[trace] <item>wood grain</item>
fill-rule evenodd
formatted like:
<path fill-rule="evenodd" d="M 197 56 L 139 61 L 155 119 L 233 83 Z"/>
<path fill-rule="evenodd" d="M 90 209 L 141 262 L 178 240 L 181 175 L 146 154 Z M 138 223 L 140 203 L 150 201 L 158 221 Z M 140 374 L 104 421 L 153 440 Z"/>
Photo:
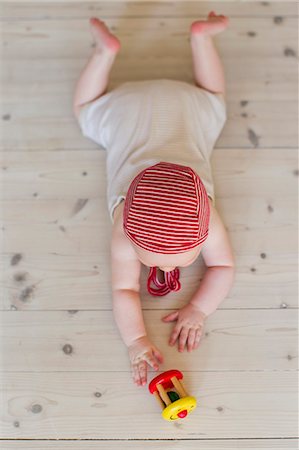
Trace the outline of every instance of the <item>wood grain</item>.
<path fill-rule="evenodd" d="M 189 450 L 199 449 L 297 449 L 297 371 L 298 266 L 297 262 L 298 144 L 298 81 L 297 3 L 276 1 L 221 1 L 217 2 L 163 1 L 115 2 L 2 0 L 0 9 L 1 55 L 0 148 L 1 152 L 0 233 L 0 349 L 1 361 L 0 450 L 100 449 Z M 217 208 L 226 226 L 235 252 L 237 271 L 235 284 L 220 308 L 208 319 L 201 345 L 196 352 L 181 354 L 167 344 L 173 324 L 162 324 L 161 317 L 185 304 L 196 290 L 204 271 L 201 258 L 181 272 L 182 290 L 157 300 L 146 292 L 147 268 L 141 268 L 142 306 L 149 335 L 164 354 L 165 362 L 161 369 L 178 368 L 184 373 L 186 387 L 198 400 L 198 409 L 184 421 L 168 423 L 162 420 L 158 406 L 147 390 L 133 386 L 126 350 L 116 329 L 112 312 L 110 278 L 110 241 L 111 225 L 106 204 L 105 150 L 83 137 L 72 112 L 72 97 L 76 81 L 93 48 L 87 20 L 93 16 L 101 17 L 121 39 L 122 47 L 111 72 L 109 90 L 125 81 L 166 78 L 194 83 L 188 30 L 193 20 L 205 17 L 210 10 L 230 16 L 230 28 L 214 39 L 225 68 L 228 118 L 212 156 L 212 162 Z"/>
<path fill-rule="evenodd" d="M 10 407 L 1 413 L 2 420 L 1 424 L 3 437 L 10 436 L 15 438 L 80 439 L 139 439 L 139 447 L 131 448 L 161 448 L 170 444 L 179 449 L 195 449 L 201 446 L 209 448 L 248 448 L 268 448 L 266 439 L 275 437 L 294 438 L 296 402 L 296 373 L 288 371 L 254 372 L 185 372 L 186 387 L 197 398 L 198 408 L 183 421 L 170 423 L 163 420 L 159 406 L 146 388 L 133 387 L 128 372 L 107 372 L 80 372 L 16 373 L 10 372 L 3 375 L 3 381 L 5 388 L 4 401 Z M 223 441 L 224 447 L 217 447 L 218 439 L 229 439 L 232 435 L 236 439 L 246 437 L 246 441 Z M 156 441 L 155 446 L 147 447 L 142 445 L 154 437 L 158 439 L 171 439 L 169 442 Z M 247 436 L 254 438 L 264 437 L 265 441 L 247 442 Z M 115 448 L 112 443 L 104 441 L 107 446 L 98 448 Z M 57 440 L 55 448 L 63 448 Z M 115 441 L 119 446 L 124 442 Z M 213 438 L 212 442 L 204 441 Z"/>

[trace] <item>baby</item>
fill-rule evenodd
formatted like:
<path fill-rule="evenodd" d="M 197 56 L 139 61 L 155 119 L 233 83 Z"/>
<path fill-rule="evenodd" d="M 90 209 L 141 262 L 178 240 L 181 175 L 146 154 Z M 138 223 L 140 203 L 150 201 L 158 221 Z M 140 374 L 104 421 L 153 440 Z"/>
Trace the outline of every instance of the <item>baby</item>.
<path fill-rule="evenodd" d="M 95 48 L 77 83 L 74 95 L 74 113 L 85 136 L 95 141 L 107 150 L 107 196 L 110 217 L 113 223 L 111 245 L 111 268 L 114 317 L 122 338 L 128 349 L 134 382 L 139 386 L 146 384 L 148 365 L 157 370 L 163 361 L 162 353 L 148 338 L 143 319 L 140 298 L 140 281 L 141 263 L 150 267 L 147 288 L 152 295 L 162 296 L 173 290 L 180 290 L 179 267 L 186 267 L 193 263 L 201 252 L 206 268 L 205 274 L 197 290 L 189 302 L 182 308 L 163 317 L 163 322 L 175 322 L 169 342 L 172 347 L 178 341 L 178 351 L 192 351 L 198 347 L 206 318 L 214 312 L 230 291 L 235 273 L 233 253 L 225 227 L 215 207 L 214 190 L 210 162 L 210 157 L 215 143 L 226 121 L 225 84 L 222 64 L 213 43 L 212 36 L 224 30 L 228 24 L 228 17 L 210 12 L 207 19 L 193 22 L 190 28 L 190 37 L 195 85 L 180 81 L 164 79 L 124 83 L 107 93 L 110 70 L 121 45 L 117 37 L 112 34 L 103 22 L 96 18 L 90 19 L 91 32 L 95 41 Z"/>

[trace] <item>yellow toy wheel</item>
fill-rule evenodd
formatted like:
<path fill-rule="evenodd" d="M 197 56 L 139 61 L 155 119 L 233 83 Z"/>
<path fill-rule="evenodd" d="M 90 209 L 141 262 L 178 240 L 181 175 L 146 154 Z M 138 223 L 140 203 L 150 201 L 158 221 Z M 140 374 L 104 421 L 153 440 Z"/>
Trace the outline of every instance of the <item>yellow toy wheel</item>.
<path fill-rule="evenodd" d="M 162 417 L 166 420 L 170 421 L 179 419 L 180 418 L 184 418 L 191 411 L 195 409 L 197 405 L 195 397 L 189 396 L 180 399 L 172 403 L 165 408 L 162 412 Z"/>

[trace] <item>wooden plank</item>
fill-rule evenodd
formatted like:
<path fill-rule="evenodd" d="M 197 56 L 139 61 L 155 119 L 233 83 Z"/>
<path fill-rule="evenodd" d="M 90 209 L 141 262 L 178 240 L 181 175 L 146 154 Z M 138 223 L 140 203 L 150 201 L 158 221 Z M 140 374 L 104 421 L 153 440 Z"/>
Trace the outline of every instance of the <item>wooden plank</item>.
<path fill-rule="evenodd" d="M 101 220 L 105 206 L 103 202 L 89 200 L 89 204 L 80 199 L 73 204 L 65 201 L 63 209 L 61 201 L 40 201 L 35 205 L 27 201 L 11 203 L 4 207 L 5 215 L 5 227 L 12 230 L 6 237 L 5 246 L 8 251 L 17 239 L 16 252 L 6 252 L 1 258 L 1 309 L 37 310 L 94 309 L 111 309 L 110 246 L 107 238 L 110 234 L 110 226 L 106 217 Z M 233 198 L 229 199 L 223 198 L 220 203 L 221 215 L 225 218 L 232 242 L 239 241 L 234 246 L 236 265 L 236 276 L 233 288 L 219 308 L 272 308 L 297 307 L 297 270 L 296 237 L 289 240 L 289 247 L 283 241 L 284 249 L 277 250 L 276 235 L 264 242 L 261 234 L 254 225 L 252 232 L 241 233 L 243 237 L 252 244 L 245 246 L 241 238 L 234 237 L 240 234 L 239 230 L 233 228 L 233 223 L 237 223 L 243 212 L 249 226 L 257 217 L 270 227 L 276 226 L 282 233 L 289 220 L 295 224 L 297 219 L 291 215 L 289 211 L 297 211 L 292 202 L 284 204 L 284 199 L 275 198 L 275 211 L 279 211 L 279 217 L 267 218 L 264 201 L 253 200 L 255 205 L 249 215 L 244 211 L 246 204 Z M 167 295 L 162 302 L 158 302 L 147 292 L 146 285 L 149 269 L 142 265 L 141 282 L 141 296 L 144 308 L 168 308 L 181 307 L 196 291 L 205 269 L 201 257 L 189 267 L 180 269 L 181 290 Z M 83 207 L 73 219 L 72 226 L 58 219 L 58 224 L 52 226 L 50 235 L 48 224 L 37 228 L 36 224 L 50 222 L 54 223 L 57 217 L 67 217 L 73 209 Z M 68 240 L 73 234 L 68 231 L 78 227 L 76 238 L 81 251 L 65 252 L 64 239 Z M 90 235 L 91 242 L 86 249 L 82 248 L 83 240 L 80 235 Z M 51 248 L 46 249 L 43 242 L 52 239 Z M 80 226 L 87 218 L 92 227 Z M 19 227 L 10 227 L 19 220 Z M 57 239 L 59 245 L 54 246 Z"/>
<path fill-rule="evenodd" d="M 52 224 L 39 224 L 32 226 L 28 225 L 25 229 L 21 224 L 12 224 L 4 228 L 4 252 L 9 253 L 58 253 L 71 255 L 80 253 L 87 254 L 95 254 L 101 251 L 108 254 L 110 234 L 107 225 L 102 224 L 97 227 L 91 224 L 78 224 L 74 226 L 69 225 L 67 229 L 62 225 Z M 236 233 L 234 230 L 234 225 L 228 226 L 233 247 L 240 252 L 249 253 L 255 239 L 255 248 L 270 250 L 272 244 L 274 245 L 273 252 L 276 256 L 281 253 L 293 253 L 294 246 L 296 243 L 296 235 L 295 222 L 287 224 L 283 227 L 276 226 L 270 231 L 266 226 L 250 227 L 240 226 Z M 279 236 L 285 235 L 287 239 L 279 241 Z"/>
<path fill-rule="evenodd" d="M 31 150 L 96 148 L 96 144 L 82 136 L 72 112 L 71 101 L 72 91 L 74 87 L 74 74 L 79 75 L 80 68 L 72 69 L 70 64 L 63 63 L 65 75 L 69 80 L 56 81 L 54 74 L 58 61 L 47 62 L 47 68 L 40 62 L 34 63 L 31 71 L 20 61 L 9 68 L 10 62 L 3 70 L 7 76 L 11 75 L 11 81 L 2 80 L 6 90 L 3 94 L 2 115 L 2 131 L 1 148 L 9 151 L 19 149 Z M 259 67 L 253 75 L 249 61 L 232 73 L 237 61 L 227 65 L 228 95 L 228 120 L 215 147 L 227 147 L 282 146 L 290 145 L 296 148 L 297 131 L 296 127 L 297 119 L 296 103 L 295 70 L 288 65 L 285 66 L 285 74 L 281 68 L 281 59 L 268 61 L 274 70 L 270 80 L 265 68 Z M 156 69 L 158 60 L 152 65 L 149 61 L 134 73 L 134 68 L 139 65 L 136 60 L 128 65 L 117 65 L 123 79 L 110 85 L 111 90 L 124 80 L 132 81 L 148 78 L 166 78 L 179 79 L 192 83 L 192 69 L 188 70 L 185 64 L 175 62 L 175 60 L 164 62 Z M 250 141 L 249 129 L 257 136 L 255 142 Z M 19 81 L 19 72 L 23 72 L 23 81 Z M 44 81 L 47 71 L 53 73 Z M 150 73 L 146 76 L 146 67 Z M 39 114 L 43 109 L 43 117 Z M 247 106 L 241 106 L 245 101 Z M 252 60 L 253 66 L 257 62 Z M 143 74 L 137 71 L 144 70 Z M 246 68 L 249 72 L 247 77 Z"/>
<path fill-rule="evenodd" d="M 83 369 L 87 372 L 100 370 L 113 371 L 129 370 L 129 363 L 126 350 L 119 335 L 111 311 L 49 311 L 45 312 L 35 311 L 11 311 L 1 312 L 2 332 L 3 337 L 1 347 L 3 370 L 20 372 L 29 370 L 42 372 L 67 370 L 71 372 Z M 148 334 L 165 356 L 165 363 L 161 370 L 173 366 L 175 357 L 175 364 L 184 371 L 205 370 L 229 371 L 252 370 L 289 370 L 297 368 L 297 344 L 296 340 L 297 312 L 286 309 L 277 310 L 218 310 L 207 320 L 204 337 L 198 350 L 190 353 L 186 352 L 179 353 L 176 348 L 167 345 L 174 324 L 162 322 L 161 318 L 165 316 L 169 310 L 151 311 L 144 311 L 144 318 Z"/>
<path fill-rule="evenodd" d="M 87 222 L 88 225 L 99 225 L 105 223 L 106 218 L 103 219 L 103 211 L 106 207 L 105 203 L 106 199 L 103 195 L 93 198 L 62 198 L 60 199 L 42 198 L 42 192 L 37 193 L 31 198 L 20 200 L 15 199 L 2 201 L 1 206 L 3 218 L 7 224 L 19 224 L 25 227 L 31 225 L 55 224 L 58 226 L 66 226 L 84 225 L 83 222 Z M 258 227 L 262 219 L 266 222 L 275 221 L 277 226 L 284 226 L 291 222 L 295 224 L 296 218 L 296 212 L 294 209 L 296 199 L 295 192 L 290 191 L 290 195 L 287 199 L 282 195 L 277 195 L 271 204 L 271 208 L 265 207 L 266 202 L 266 198 L 262 196 L 258 197 L 259 186 L 252 192 L 248 195 L 248 200 L 252 199 L 253 207 L 249 214 L 245 204 L 240 201 L 242 196 L 234 195 L 230 196 L 228 190 L 225 193 L 221 192 L 221 182 L 217 183 L 219 194 L 216 198 L 217 208 L 229 223 L 231 230 L 236 231 L 243 229 L 249 226 Z M 247 210 L 246 224 L 239 223 Z M 240 203 L 236 209 L 236 202 Z"/>
<path fill-rule="evenodd" d="M 51 60 L 46 63 L 41 60 L 30 63 L 23 61 L 14 62 L 8 61 L 3 70 L 3 102 L 1 106 L 2 124 L 0 148 L 9 151 L 22 149 L 28 151 L 35 150 L 80 149 L 84 148 L 97 149 L 97 144 L 83 137 L 72 112 L 72 97 L 75 81 L 79 74 L 84 62 Z M 238 65 L 238 57 L 224 61 L 227 80 L 227 99 L 228 119 L 215 148 L 287 147 L 297 148 L 298 134 L 297 126 L 298 118 L 296 100 L 296 60 L 290 59 L 284 64 L 281 58 L 267 58 L 260 65 L 255 58 L 249 58 L 242 65 Z M 139 81 L 146 78 L 153 79 L 165 78 L 182 80 L 193 84 L 191 61 L 174 59 L 150 58 L 140 65 L 135 56 L 130 62 L 118 60 L 115 64 L 109 90 L 125 81 Z M 271 68 L 271 75 L 267 68 L 268 64 Z M 61 79 L 61 69 L 65 73 Z"/>
<path fill-rule="evenodd" d="M 70 255 L 58 253 L 4 254 L 0 268 L 2 276 L 0 288 L 2 292 L 0 308 L 4 310 L 79 310 L 90 309 L 94 310 L 111 309 L 112 305 L 111 292 L 110 265 L 110 256 L 108 249 L 94 254 Z M 298 308 L 297 264 L 297 253 L 281 253 L 278 258 L 271 248 L 268 253 L 255 254 L 255 248 L 251 253 L 247 253 L 238 251 L 236 257 L 236 275 L 234 284 L 229 294 L 218 309 L 285 308 Z M 168 294 L 162 301 L 158 301 L 147 292 L 146 285 L 149 269 L 142 265 L 141 282 L 141 295 L 143 309 L 169 309 L 181 307 L 192 298 L 200 282 L 205 269 L 200 257 L 196 262 L 189 267 L 180 269 L 181 290 L 177 292 Z"/>
<path fill-rule="evenodd" d="M 5 88 L 3 110 L 4 120 L 1 147 L 7 150 L 24 149 L 82 148 L 83 144 L 95 148 L 93 143 L 83 138 L 75 124 L 71 106 L 74 81 L 79 74 L 90 52 L 91 39 L 87 20 L 72 20 L 67 26 L 64 20 L 41 20 L 10 22 L 3 26 L 5 64 L 2 83 Z M 216 41 L 225 66 L 228 94 L 228 121 L 216 147 L 288 146 L 297 147 L 297 123 L 298 119 L 296 99 L 297 85 L 297 22 L 294 16 L 282 20 L 267 17 L 256 19 L 249 30 L 247 18 L 232 18 L 231 27 Z M 174 78 L 193 83 L 191 53 L 188 38 L 190 17 L 165 18 L 161 21 L 149 21 L 147 17 L 130 17 L 120 23 L 119 18 L 112 18 L 108 23 L 123 41 L 123 47 L 112 70 L 110 89 L 121 82 L 149 78 Z M 149 39 L 151 43 L 149 54 L 145 57 Z M 135 36 L 142 29 L 142 37 L 136 40 Z M 245 101 L 249 102 L 245 109 L 239 103 Z M 240 56 L 245 54 L 243 64 L 239 64 Z M 69 59 L 76 49 L 75 61 Z M 45 111 L 41 118 L 40 110 Z"/>
<path fill-rule="evenodd" d="M 75 55 L 79 58 L 88 58 L 93 41 L 90 31 L 88 19 L 81 18 L 73 21 L 61 20 L 21 20 L 4 22 L 2 27 L 3 43 L 3 59 L 8 60 L 23 60 L 30 61 L 40 58 L 44 60 L 56 58 L 61 59 Z M 197 14 L 193 17 L 164 17 L 160 20 L 153 20 L 149 21 L 147 16 L 134 18 L 129 17 L 121 20 L 117 16 L 106 21 L 108 26 L 118 37 L 122 43 L 122 48 L 117 58 L 125 62 L 128 57 L 137 56 L 143 61 L 149 57 L 186 59 L 191 58 L 190 39 L 190 24 L 197 19 Z M 258 18 L 250 22 L 247 17 L 243 18 L 238 17 L 230 19 L 230 25 L 224 33 L 214 38 L 221 56 L 237 57 L 245 52 L 245 58 L 256 58 L 261 63 L 269 58 L 279 57 L 287 64 L 290 59 L 295 59 L 298 50 L 297 35 L 297 17 L 288 17 L 276 24 L 272 17 Z M 277 45 L 272 45 L 274 40 Z M 288 55 L 284 55 L 287 49 Z"/>
<path fill-rule="evenodd" d="M 68 101 L 71 109 L 71 95 L 78 77 L 88 58 L 88 54 L 83 58 L 66 58 L 62 60 L 56 59 L 47 60 L 47 64 L 42 60 L 33 60 L 29 62 L 22 60 L 7 61 L 2 69 L 2 82 L 5 87 L 3 94 L 3 101 L 13 104 L 17 102 L 21 107 L 23 99 L 30 100 L 30 103 L 43 100 L 51 103 L 59 101 L 61 105 Z M 295 58 L 283 59 L 281 57 L 258 60 L 254 57 L 244 58 L 243 62 L 239 65 L 240 55 L 236 58 L 225 54 L 222 59 L 225 68 L 227 87 L 227 98 L 231 101 L 247 100 L 252 101 L 291 101 L 295 102 L 297 62 Z M 124 81 L 135 81 L 147 79 L 174 79 L 194 83 L 191 57 L 178 60 L 174 57 L 168 57 L 158 58 L 154 56 L 147 56 L 140 65 L 140 59 L 132 54 L 126 60 L 122 58 L 116 59 L 111 72 L 111 79 L 108 89 L 110 90 Z"/>
<path fill-rule="evenodd" d="M 25 229 L 21 224 L 12 224 L 6 227 L 4 231 L 4 253 L 51 253 L 51 252 L 70 255 L 77 254 L 95 254 L 103 251 L 107 256 L 109 250 L 110 230 L 107 226 L 102 223 L 99 227 L 91 224 L 78 224 L 74 226 L 70 225 L 66 229 L 63 225 L 49 224 L 39 224 L 32 226 L 28 225 Z M 227 227 L 229 232 L 233 248 L 238 249 L 238 252 L 249 253 L 254 245 L 256 249 L 270 251 L 271 245 L 273 256 L 277 256 L 282 253 L 287 254 L 293 254 L 296 241 L 296 230 L 294 222 L 281 227 L 275 225 L 271 231 L 264 225 L 250 227 L 241 226 L 235 233 L 233 225 Z M 256 257 L 260 255 L 260 250 L 256 250 Z M 285 240 L 281 240 L 282 235 L 285 235 Z"/>
<path fill-rule="evenodd" d="M 24 100 L 23 104 L 19 105 L 14 101 L 4 103 L 1 108 L 3 117 L 9 117 L 9 119 L 2 122 L 2 131 L 1 148 L 6 151 L 24 150 L 28 151 L 37 150 L 42 152 L 46 150 L 69 149 L 79 150 L 83 148 L 94 149 L 99 147 L 90 140 L 83 137 L 75 119 L 72 114 L 70 99 L 61 99 L 61 104 L 46 99 L 42 101 Z M 294 101 L 259 101 L 251 100 L 251 94 L 247 94 L 246 100 L 227 100 L 227 106 L 228 120 L 214 148 L 249 148 L 264 147 L 296 148 L 298 139 L 297 122 L 297 106 Z M 40 115 L 40 111 L 45 109 L 45 104 L 47 108 L 42 117 Z M 246 107 L 240 106 L 243 101 L 247 102 Z M 27 96 L 25 92 L 20 97 Z"/>
<path fill-rule="evenodd" d="M 139 0 L 138 2 L 129 0 L 123 1 L 113 1 L 115 0 L 97 2 L 77 0 L 57 1 L 51 2 L 42 0 L 28 2 L 27 0 L 22 0 L 15 2 L 8 0 L 2 0 L 2 12 L 0 9 L 2 20 L 37 19 L 51 20 L 59 18 L 65 19 L 70 21 L 79 18 L 88 18 L 92 14 L 107 18 L 112 17 L 142 16 L 163 17 L 167 16 L 178 17 L 193 15 L 200 17 L 205 17 L 211 9 L 222 14 L 228 14 L 233 17 L 265 17 L 278 15 L 283 17 L 290 16 L 298 16 L 298 10 L 296 6 L 296 2 L 266 1 L 262 1 L 250 0 L 245 2 L 241 0 L 233 2 L 233 8 L 231 0 L 224 0 L 216 2 L 175 0 L 174 1 L 164 0 L 157 2 L 150 0 Z M 69 7 L 70 3 L 72 6 L 71 13 Z"/>
<path fill-rule="evenodd" d="M 1 153 L 2 160 L 1 165 L 2 178 L 5 188 L 2 193 L 1 200 L 23 200 L 68 199 L 76 202 L 80 199 L 106 199 L 106 158 L 105 151 L 81 149 L 83 151 L 71 151 L 26 152 L 18 151 Z M 275 219 L 279 212 L 275 210 L 275 197 L 289 196 L 296 202 L 298 174 L 297 167 L 298 155 L 294 149 L 273 149 L 218 149 L 213 152 L 211 162 L 215 187 L 216 198 L 227 197 L 237 199 L 252 198 L 264 196 L 267 203 L 264 208 L 271 207 L 269 212 L 274 212 Z M 283 183 L 275 183 L 276 179 L 283 180 Z M 255 224 L 260 223 L 255 216 Z M 243 224 L 242 229 L 246 229 Z"/>
<path fill-rule="evenodd" d="M 274 372 L 200 372 L 184 372 L 184 383 L 198 400 L 198 408 L 183 421 L 171 423 L 164 421 L 161 417 L 160 409 L 155 400 L 149 393 L 146 387 L 138 388 L 131 383 L 129 373 L 94 372 L 90 373 L 84 372 L 71 373 L 63 372 L 59 373 L 52 372 L 40 373 L 27 372 L 2 374 L 2 381 L 4 389 L 1 419 L 2 436 L 14 438 L 79 439 L 187 439 L 194 449 L 206 442 L 200 439 L 215 438 L 263 438 L 296 437 L 297 427 L 296 415 L 297 407 L 296 397 L 297 379 L 295 371 Z M 178 441 L 177 445 L 182 449 L 186 442 Z M 244 448 L 227 446 L 223 448 Z"/>
<path fill-rule="evenodd" d="M 136 441 L 132 440 L 128 441 L 111 440 L 99 441 L 101 440 L 91 441 L 86 440 L 80 441 L 75 440 L 65 441 L 59 441 L 59 449 L 90 450 L 119 450 L 120 444 L 123 450 L 131 450 L 140 449 L 141 445 L 143 450 L 195 450 L 200 445 L 208 450 L 221 450 L 225 449 L 250 450 L 254 449 L 259 450 L 271 450 L 294 449 L 298 450 L 298 439 L 293 439 L 282 438 L 280 439 L 246 439 L 242 440 L 236 439 L 230 439 L 224 440 L 220 439 L 214 440 L 197 439 L 185 440 L 176 439 L 171 441 L 165 440 L 153 440 L 147 441 L 140 440 Z M 58 448 L 58 441 L 23 440 L 4 440 L 1 442 L 2 446 L 2 450 L 12 450 L 22 448 L 22 450 L 50 450 Z"/>

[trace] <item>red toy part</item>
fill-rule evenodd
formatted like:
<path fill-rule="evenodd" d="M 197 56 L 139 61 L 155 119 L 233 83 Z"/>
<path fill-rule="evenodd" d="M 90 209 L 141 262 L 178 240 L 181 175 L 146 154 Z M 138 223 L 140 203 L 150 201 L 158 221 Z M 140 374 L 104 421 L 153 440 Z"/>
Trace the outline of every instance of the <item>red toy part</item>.
<path fill-rule="evenodd" d="M 153 394 L 156 390 L 157 392 L 157 384 L 162 384 L 164 388 L 172 388 L 173 384 L 171 380 L 172 377 L 176 377 L 178 379 L 182 379 L 183 375 L 179 370 L 173 369 L 174 370 L 169 370 L 165 372 L 164 372 L 153 379 L 150 383 L 148 387 L 151 394 Z"/>
<path fill-rule="evenodd" d="M 188 411 L 186 410 L 184 410 L 182 411 L 177 414 L 179 416 L 177 417 L 184 418 L 188 415 Z"/>

